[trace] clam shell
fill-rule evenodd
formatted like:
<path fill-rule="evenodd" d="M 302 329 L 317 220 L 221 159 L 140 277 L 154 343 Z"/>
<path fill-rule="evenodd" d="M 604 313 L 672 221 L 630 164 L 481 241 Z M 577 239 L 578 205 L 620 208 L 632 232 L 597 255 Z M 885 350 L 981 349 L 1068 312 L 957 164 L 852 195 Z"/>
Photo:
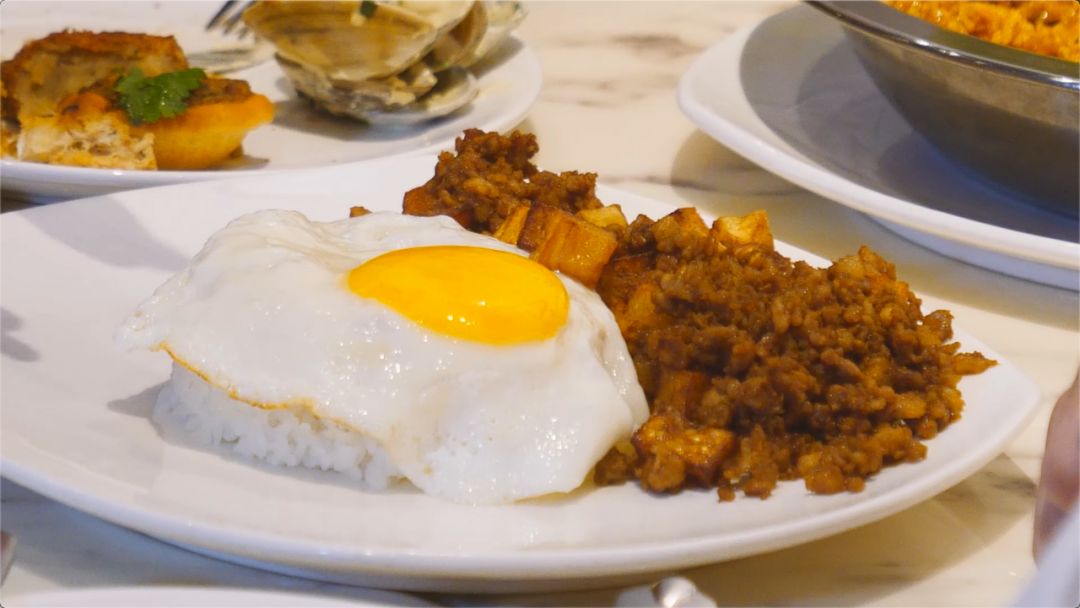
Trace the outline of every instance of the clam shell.
<path fill-rule="evenodd" d="M 471 52 L 464 55 L 458 60 L 458 65 L 465 67 L 470 66 L 483 58 L 509 38 L 514 29 L 523 21 L 528 13 L 521 2 L 512 1 L 482 0 L 475 3 L 485 10 L 487 24 L 483 35 Z"/>
<path fill-rule="evenodd" d="M 425 20 L 438 30 L 440 34 L 453 28 L 468 15 L 474 4 L 474 0 L 407 0 L 395 2 L 388 2 L 384 0 L 376 3 L 379 7 L 375 13 L 383 7 L 392 7 L 409 12 Z"/>
<path fill-rule="evenodd" d="M 357 82 L 398 74 L 423 57 L 437 40 L 442 31 L 425 16 L 390 4 L 378 4 L 375 12 L 366 18 L 360 11 L 361 2 L 338 1 L 274 0 L 258 2 L 244 12 L 244 21 L 257 35 L 271 42 L 276 48 L 277 54 L 291 62 L 302 65 L 332 80 Z"/>
<path fill-rule="evenodd" d="M 439 37 L 424 60 L 435 71 L 443 70 L 462 63 L 465 59 L 472 56 L 483 39 L 488 28 L 488 11 L 482 2 L 475 2 L 462 20 Z"/>
<path fill-rule="evenodd" d="M 276 47 L 276 59 L 299 93 L 332 114 L 356 118 L 378 125 L 410 125 L 451 113 L 470 102 L 479 90 L 474 76 L 463 68 L 481 58 L 505 40 L 526 14 L 520 3 L 463 0 L 357 2 L 353 1 L 262 0 L 245 11 L 244 20 L 253 31 Z"/>
<path fill-rule="evenodd" d="M 439 85 L 411 104 L 399 108 L 389 109 L 378 109 L 367 111 L 362 118 L 373 125 L 384 126 L 408 126 L 445 116 L 465 106 L 477 96 L 479 87 L 475 77 L 466 68 L 454 67 L 439 73 Z"/>
<path fill-rule="evenodd" d="M 434 88 L 438 83 L 436 76 L 423 63 L 417 63 L 396 75 L 359 81 L 344 81 L 327 78 L 324 73 L 292 61 L 278 54 L 278 63 L 297 91 L 330 113 L 337 115 L 364 119 L 369 112 L 379 109 L 404 107 L 414 102 L 422 95 Z"/>

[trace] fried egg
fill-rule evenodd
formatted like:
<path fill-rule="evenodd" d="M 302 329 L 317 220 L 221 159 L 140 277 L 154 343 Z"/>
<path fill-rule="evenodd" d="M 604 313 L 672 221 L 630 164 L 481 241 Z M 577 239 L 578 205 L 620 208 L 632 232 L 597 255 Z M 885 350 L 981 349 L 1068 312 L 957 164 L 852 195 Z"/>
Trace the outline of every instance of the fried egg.
<path fill-rule="evenodd" d="M 598 459 L 648 417 L 648 407 L 614 317 L 593 291 L 530 260 L 524 252 L 492 238 L 467 232 L 449 218 L 376 213 L 329 223 L 314 222 L 294 211 L 263 211 L 239 218 L 212 236 L 187 267 L 169 279 L 125 321 L 117 337 L 126 347 L 163 350 L 179 365 L 247 407 L 275 410 L 301 408 L 310 416 L 375 440 L 401 474 L 422 491 L 460 503 L 488 505 L 577 489 Z"/>

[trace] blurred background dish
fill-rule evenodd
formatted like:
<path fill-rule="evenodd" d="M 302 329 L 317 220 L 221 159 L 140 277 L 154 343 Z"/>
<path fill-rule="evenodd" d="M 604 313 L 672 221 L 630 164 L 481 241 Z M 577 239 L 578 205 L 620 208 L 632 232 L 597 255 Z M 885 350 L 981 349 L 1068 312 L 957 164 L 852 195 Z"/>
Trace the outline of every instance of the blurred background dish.
<path fill-rule="evenodd" d="M 252 3 L 243 13 L 244 23 L 260 38 L 274 44 L 276 61 L 299 93 L 315 106 L 334 115 L 355 118 L 375 125 L 419 123 L 448 114 L 473 100 L 479 91 L 476 81 L 466 69 L 502 43 L 525 17 L 525 10 L 519 2 L 452 0 L 438 2 L 354 0 L 294 2 L 264 1 Z"/>
<path fill-rule="evenodd" d="M 453 139 L 468 127 L 506 131 L 521 121 L 539 94 L 543 74 L 536 54 L 511 35 L 489 56 L 469 68 L 469 77 L 476 80 L 475 98 L 469 104 L 437 119 L 415 125 L 400 119 L 380 128 L 323 113 L 298 96 L 282 71 L 272 59 L 274 49 L 257 47 L 261 63 L 229 73 L 229 77 L 247 80 L 255 91 L 265 94 L 275 105 L 275 121 L 251 133 L 243 144 L 244 155 L 210 171 L 149 171 L 94 169 L 41 164 L 8 159 L 0 161 L 5 209 L 23 202 L 40 203 L 144 187 L 349 163 L 405 154 L 430 152 L 452 147 Z M 219 1 L 164 2 L 160 3 L 111 1 L 87 3 L 72 11 L 70 3 L 45 0 L 30 2 L 5 2 L 0 8 L 0 49 L 4 58 L 11 58 L 25 41 L 67 28 L 139 32 L 160 35 L 174 35 L 196 66 L 200 57 L 220 58 L 220 51 L 251 44 L 249 35 L 246 43 L 219 30 L 205 31 L 203 27 L 220 6 Z"/>
<path fill-rule="evenodd" d="M 842 23 L 846 35 L 864 67 L 887 98 L 921 135 L 950 158 L 996 185 L 1012 191 L 1037 205 L 1077 218 L 1080 202 L 1080 69 L 1078 63 L 1003 46 L 975 37 L 950 31 L 876 1 L 848 2 L 821 1 L 808 3 Z M 1068 0 L 1062 3 L 1076 10 L 1076 0 Z M 1023 11 L 1024 5 L 1005 10 Z"/>
<path fill-rule="evenodd" d="M 678 89 L 679 103 L 685 114 L 703 131 L 741 155 L 796 184 L 864 213 L 903 237 L 951 257 L 1001 273 L 1074 290 L 1080 288 L 1080 223 L 1073 217 L 1032 205 L 1027 199 L 993 186 L 950 160 L 912 128 L 883 95 L 864 70 L 838 22 L 807 6 L 799 6 L 752 24 L 706 51 L 683 76 Z"/>

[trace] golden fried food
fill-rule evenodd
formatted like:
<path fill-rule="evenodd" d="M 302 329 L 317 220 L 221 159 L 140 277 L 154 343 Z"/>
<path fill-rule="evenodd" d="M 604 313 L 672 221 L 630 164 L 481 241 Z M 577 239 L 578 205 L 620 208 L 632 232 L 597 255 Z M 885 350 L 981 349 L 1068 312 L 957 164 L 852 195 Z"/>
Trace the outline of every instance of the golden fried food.
<path fill-rule="evenodd" d="M 52 114 L 58 101 L 113 73 L 137 67 L 148 77 L 189 67 L 186 59 L 174 37 L 114 32 L 96 33 L 81 31 L 63 31 L 26 43 L 13 58 L 0 64 L 0 78 L 3 82 L 2 114 L 5 118 L 23 120 L 28 117 Z"/>
<path fill-rule="evenodd" d="M 609 231 L 548 205 L 538 203 L 531 206 L 517 241 L 517 246 L 531 253 L 530 257 L 551 269 L 559 271 L 590 287 L 595 287 L 604 267 L 617 247 L 616 237 Z"/>
<path fill-rule="evenodd" d="M 271 121 L 274 115 L 274 107 L 267 97 L 252 92 L 246 81 L 220 78 L 209 78 L 186 99 L 187 109 L 177 117 L 164 119 L 141 127 L 154 136 L 154 152 L 159 169 L 196 170 L 214 166 L 239 152 L 242 142 L 248 131 Z"/>
<path fill-rule="evenodd" d="M 86 92 L 69 96 L 60 106 L 60 110 L 54 115 L 28 116 L 23 119 L 18 140 L 18 158 L 28 161 L 86 167 L 120 169 L 157 169 L 153 136 L 132 126 L 121 111 L 113 107 L 108 99 L 96 93 Z"/>
<path fill-rule="evenodd" d="M 901 11 L 950 30 L 984 39 L 997 44 L 1075 62 L 1080 61 L 1080 3 L 1075 0 L 1031 1 L 958 1 L 888 0 L 888 4 Z"/>
<path fill-rule="evenodd" d="M 238 153 L 248 131 L 273 119 L 274 107 L 266 97 L 253 93 L 245 81 L 208 78 L 199 70 L 188 70 L 183 52 L 172 37 L 112 32 L 101 33 L 63 31 L 28 43 L 2 67 L 3 153 L 27 161 L 97 168 L 198 170 L 211 167 Z M 132 103 L 121 98 L 126 94 L 142 95 L 138 108 L 154 116 L 132 114 Z M 120 93 L 124 78 L 130 79 L 131 87 Z M 162 97 L 151 103 L 146 101 L 159 92 Z"/>
<path fill-rule="evenodd" d="M 8 157 L 17 155 L 17 143 L 19 131 L 19 126 L 17 121 L 8 119 L 0 116 L 0 156 Z"/>
<path fill-rule="evenodd" d="M 861 491 L 866 479 L 889 465 L 923 459 L 928 440 L 959 418 L 964 404 L 956 385 L 962 376 L 981 372 L 995 364 L 978 353 L 961 353 L 952 338 L 950 313 L 942 310 L 923 315 L 918 298 L 895 275 L 894 267 L 866 247 L 822 270 L 776 253 L 765 213 L 717 219 L 710 227 L 694 209 L 680 209 L 656 221 L 640 215 L 629 226 L 617 206 L 604 207 L 594 196 L 594 174 L 542 174 L 528 161 L 537 150 L 534 137 L 515 133 L 507 137 L 472 130 L 456 142 L 456 154 L 442 153 L 433 179 L 405 195 L 404 212 L 423 215 L 448 214 L 469 229 L 532 248 L 533 256 L 553 269 L 572 267 L 575 254 L 603 262 L 596 289 L 616 317 L 652 412 L 628 444 L 616 446 L 596 465 L 594 479 L 601 485 L 636 479 L 648 491 L 675 492 L 687 487 L 716 487 L 720 499 L 732 499 L 736 492 L 766 498 L 780 480 L 803 479 L 810 492 Z M 578 225 L 565 223 L 568 217 L 612 237 L 615 248 L 597 252 L 595 242 L 571 236 Z"/>
<path fill-rule="evenodd" d="M 118 104 L 118 98 L 114 88 L 118 75 L 114 74 L 61 101 L 55 115 L 25 118 L 21 130 L 19 157 L 30 161 L 98 168 L 195 170 L 218 164 L 237 152 L 247 131 L 272 120 L 274 105 L 264 96 L 252 93 L 245 81 L 208 78 L 186 99 L 187 108 L 177 116 L 139 125 L 132 124 Z"/>

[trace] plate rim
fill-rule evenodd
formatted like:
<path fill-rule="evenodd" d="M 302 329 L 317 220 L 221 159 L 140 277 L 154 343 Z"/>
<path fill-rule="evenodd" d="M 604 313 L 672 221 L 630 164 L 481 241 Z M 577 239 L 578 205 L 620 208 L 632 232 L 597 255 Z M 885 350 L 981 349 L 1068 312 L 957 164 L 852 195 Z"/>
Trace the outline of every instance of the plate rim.
<path fill-rule="evenodd" d="M 929 475 L 905 482 L 898 497 L 895 489 L 824 512 L 748 531 L 595 547 L 507 548 L 470 553 L 362 547 L 347 543 L 331 543 L 249 530 L 234 530 L 214 522 L 198 521 L 123 502 L 116 491 L 102 491 L 94 471 L 79 473 L 78 467 L 31 446 L 28 439 L 14 436 L 8 427 L 6 446 L 0 452 L 0 475 L 80 511 L 166 541 L 280 565 L 343 570 L 361 575 L 460 580 L 483 576 L 500 580 L 539 581 L 557 578 L 581 580 L 686 567 L 727 560 L 807 542 L 876 521 L 928 499 L 968 477 L 994 459 L 1037 413 L 1041 397 L 1039 387 L 1021 370 L 973 336 L 956 327 L 954 338 L 998 361 L 1002 372 L 1017 380 L 1021 400 L 1003 425 L 997 427 L 966 458 L 949 461 Z M 653 198 L 602 185 L 597 192 L 608 199 L 636 205 L 676 207 Z M 205 188 L 227 188 L 232 196 L 256 178 L 162 186 L 178 191 Z M 22 214 L 57 213 L 78 205 L 94 205 L 97 197 L 12 212 L 3 216 L 18 217 Z M 138 207 L 140 199 L 153 198 L 154 190 L 111 195 L 111 201 Z M 412 163 L 432 167 L 434 157 L 380 159 L 386 164 Z M 814 264 L 823 263 L 820 257 L 778 241 L 777 245 Z M 316 182 L 321 174 L 346 171 L 352 167 L 334 167 L 307 172 L 304 179 Z"/>
<path fill-rule="evenodd" d="M 758 18 L 709 48 L 696 59 L 680 78 L 676 97 L 681 110 L 699 129 L 745 158 L 782 178 L 834 202 L 879 219 L 959 244 L 1069 270 L 1080 270 L 1080 243 L 1073 243 L 985 223 L 916 204 L 864 186 L 821 167 L 798 152 L 787 148 L 787 143 L 757 116 L 745 95 L 740 78 L 729 85 L 729 96 L 738 96 L 737 103 L 748 108 L 754 128 L 744 126 L 735 118 L 717 113 L 711 105 L 697 94 L 699 86 L 709 78 L 716 78 L 718 64 L 730 68 L 732 62 L 740 62 L 746 44 L 753 32 L 766 21 L 793 10 L 814 10 L 801 6 L 796 6 L 776 14 Z M 784 145 L 777 145 L 757 135 L 754 130 L 767 131 Z M 734 74 L 740 73 L 736 64 Z"/>
<path fill-rule="evenodd" d="M 62 588 L 23 592 L 5 597 L 20 606 L 28 603 L 33 606 L 78 605 L 78 601 L 89 601 L 103 607 L 105 599 L 121 599 L 128 605 L 136 606 L 135 601 L 146 602 L 152 597 L 158 604 L 163 599 L 171 600 L 165 606 L 181 606 L 172 602 L 182 599 L 207 605 L 211 602 L 219 608 L 230 606 L 257 606 L 256 601 L 268 601 L 277 606 L 285 606 L 284 601 L 289 600 L 314 607 L 335 608 L 375 606 L 390 606 L 392 602 L 414 607 L 434 606 L 422 598 L 380 589 L 365 589 L 362 593 L 345 597 L 341 595 L 319 594 L 317 590 L 298 590 L 244 586 L 213 585 L 209 586 L 168 584 L 162 585 L 112 585 L 82 588 Z"/>

